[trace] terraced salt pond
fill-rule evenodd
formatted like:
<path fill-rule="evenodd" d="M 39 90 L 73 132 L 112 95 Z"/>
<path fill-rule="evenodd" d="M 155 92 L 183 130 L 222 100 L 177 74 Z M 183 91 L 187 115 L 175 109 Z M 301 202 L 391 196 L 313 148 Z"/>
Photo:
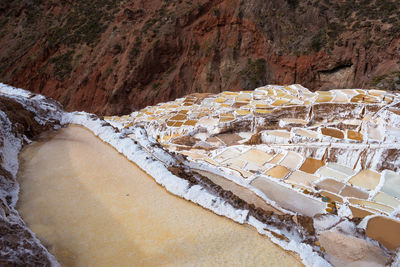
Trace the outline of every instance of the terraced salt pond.
<path fill-rule="evenodd" d="M 291 266 L 302 266 L 295 257 L 275 245 L 252 229 L 216 215 L 192 203 L 170 194 L 143 171 L 85 129 L 77 126 L 70 126 L 59 131 L 49 140 L 32 144 L 24 149 L 20 156 L 20 170 L 18 178 L 21 188 L 18 205 L 19 211 L 26 223 L 64 266 L 107 266 L 182 265 Z"/>

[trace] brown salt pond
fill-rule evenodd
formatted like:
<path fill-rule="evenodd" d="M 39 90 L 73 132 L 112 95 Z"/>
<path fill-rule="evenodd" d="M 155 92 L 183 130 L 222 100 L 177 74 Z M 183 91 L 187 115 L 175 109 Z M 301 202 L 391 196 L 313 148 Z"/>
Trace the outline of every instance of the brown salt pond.
<path fill-rule="evenodd" d="M 64 266 L 150 266 L 169 265 L 179 266 L 186 265 L 213 266 L 217 265 L 302 266 L 295 257 L 277 246 L 251 228 L 236 223 L 226 218 L 218 216 L 190 202 L 170 194 L 139 168 L 109 146 L 102 142 L 86 129 L 73 125 L 59 131 L 48 141 L 31 144 L 20 155 L 20 170 L 18 178 L 21 188 L 18 206 L 20 213 L 28 225 Z"/>
<path fill-rule="evenodd" d="M 325 165 L 324 161 L 312 158 L 306 158 L 306 159 L 300 168 L 300 170 L 308 173 L 313 174 L 321 167 Z"/>
<path fill-rule="evenodd" d="M 340 130 L 332 128 L 321 128 L 321 132 L 323 135 L 330 136 L 335 138 L 342 139 L 344 138 L 344 133 Z"/>
<path fill-rule="evenodd" d="M 348 138 L 351 139 L 358 141 L 363 141 L 363 137 L 362 133 L 350 130 L 347 133 Z"/>
<path fill-rule="evenodd" d="M 400 235 L 400 222 L 387 217 L 379 216 L 375 216 L 377 217 L 369 218 L 366 231 L 367 236 L 378 241 L 388 248 L 394 250 L 400 247 L 400 239 L 398 238 Z"/>

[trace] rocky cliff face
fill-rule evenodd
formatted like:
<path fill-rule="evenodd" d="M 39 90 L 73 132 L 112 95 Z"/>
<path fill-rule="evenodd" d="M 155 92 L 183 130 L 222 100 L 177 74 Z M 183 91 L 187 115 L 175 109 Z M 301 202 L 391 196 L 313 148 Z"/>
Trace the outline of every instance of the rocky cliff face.
<path fill-rule="evenodd" d="M 382 86 L 395 89 L 400 83 L 397 73 L 400 69 L 400 17 L 396 14 L 400 7 L 400 2 L 388 0 L 380 1 L 348 0 L 337 1 L 295 0 L 214 0 L 183 1 L 179 0 L 120 1 L 116 0 L 46 1 L 38 0 L 6 1 L 0 3 L 0 80 L 57 99 L 70 110 L 80 109 L 101 114 L 108 113 L 119 114 L 195 92 L 219 92 L 223 90 L 243 90 L 269 83 L 300 83 L 311 89 Z"/>

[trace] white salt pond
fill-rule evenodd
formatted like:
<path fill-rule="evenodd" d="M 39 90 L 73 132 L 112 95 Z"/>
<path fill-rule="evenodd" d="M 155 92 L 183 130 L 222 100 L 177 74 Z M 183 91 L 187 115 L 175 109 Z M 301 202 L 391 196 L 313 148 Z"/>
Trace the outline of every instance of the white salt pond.
<path fill-rule="evenodd" d="M 274 244 L 267 238 L 258 234 L 255 229 L 238 224 L 226 218 L 218 216 L 190 202 L 170 194 L 143 171 L 109 146 L 105 144 L 84 128 L 76 126 L 70 126 L 60 130 L 48 140 L 34 143 L 26 147 L 20 155 L 20 169 L 18 178 L 21 188 L 18 205 L 18 209 L 27 224 L 63 266 L 181 266 L 185 265 L 208 266 L 301 266 L 295 255 L 290 254 Z"/>

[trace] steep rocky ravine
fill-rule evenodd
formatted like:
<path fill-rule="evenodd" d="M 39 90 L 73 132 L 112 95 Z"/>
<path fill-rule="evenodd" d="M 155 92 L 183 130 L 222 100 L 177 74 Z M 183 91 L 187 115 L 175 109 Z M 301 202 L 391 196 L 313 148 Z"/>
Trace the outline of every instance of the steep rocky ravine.
<path fill-rule="evenodd" d="M 381 1 L 347 0 L 336 1 L 296 0 L 214 0 L 183 1 L 177 0 L 122 1 L 118 0 L 45 1 L 39 0 L 0 1 L 0 81 L 40 93 L 58 100 L 69 110 L 84 110 L 101 114 L 123 114 L 162 101 L 170 100 L 191 93 L 251 89 L 259 85 L 275 83 L 299 83 L 311 89 L 381 86 L 396 89 L 400 85 L 400 18 L 396 12 L 400 7 L 400 1 L 385 0 Z"/>

